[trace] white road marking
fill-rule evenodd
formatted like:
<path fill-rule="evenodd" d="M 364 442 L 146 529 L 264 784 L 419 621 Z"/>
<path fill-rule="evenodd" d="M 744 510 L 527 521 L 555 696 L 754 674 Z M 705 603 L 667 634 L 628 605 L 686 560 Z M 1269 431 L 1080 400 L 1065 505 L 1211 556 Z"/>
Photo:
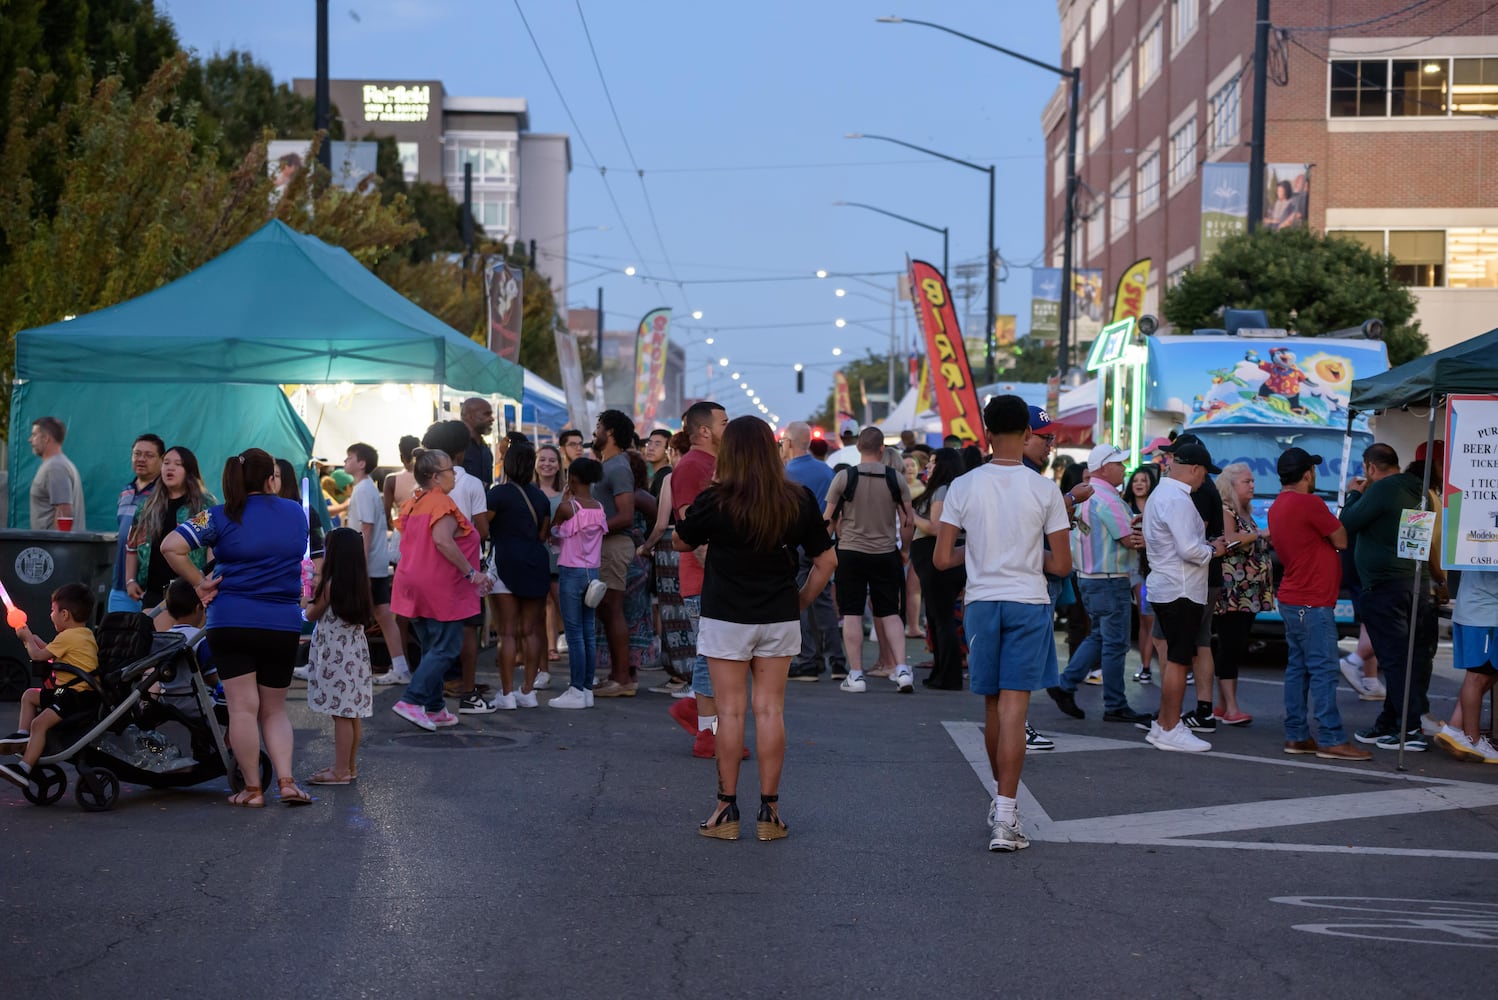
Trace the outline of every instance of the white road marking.
<path fill-rule="evenodd" d="M 1196 847 L 1227 849 L 1383 855 L 1497 861 L 1498 852 L 1400 848 L 1374 846 L 1270 843 L 1197 839 L 1215 834 L 1400 815 L 1412 815 L 1498 805 L 1498 785 L 1377 772 L 1377 777 L 1406 786 L 1418 781 L 1422 787 L 1397 787 L 1383 790 L 1158 811 L 1061 821 L 1054 821 L 1030 789 L 1021 781 L 1017 799 L 1026 830 L 1033 841 Z M 943 722 L 945 728 L 991 798 L 996 792 L 979 722 Z M 1350 766 L 1213 752 L 1201 760 L 1226 759 L 1264 765 L 1326 770 L 1358 778 L 1369 773 Z M 1091 737 L 1060 737 L 1053 753 L 1149 748 L 1146 743 Z"/>

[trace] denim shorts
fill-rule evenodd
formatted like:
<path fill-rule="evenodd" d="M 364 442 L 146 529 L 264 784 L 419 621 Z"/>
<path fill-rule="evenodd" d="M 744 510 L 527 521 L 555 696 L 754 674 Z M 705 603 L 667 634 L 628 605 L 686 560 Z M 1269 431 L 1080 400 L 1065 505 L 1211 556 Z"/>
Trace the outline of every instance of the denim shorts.
<path fill-rule="evenodd" d="M 1048 603 L 1032 604 L 1004 601 L 965 602 L 963 625 L 969 648 L 968 657 L 971 690 L 976 694 L 996 695 L 1003 690 L 1033 691 L 1058 684 L 1052 627 L 1052 606 Z"/>

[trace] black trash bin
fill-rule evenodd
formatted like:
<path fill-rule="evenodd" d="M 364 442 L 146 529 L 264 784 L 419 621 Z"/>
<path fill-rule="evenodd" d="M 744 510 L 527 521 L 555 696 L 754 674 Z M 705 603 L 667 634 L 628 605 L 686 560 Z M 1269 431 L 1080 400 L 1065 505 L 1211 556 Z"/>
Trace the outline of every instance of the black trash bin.
<path fill-rule="evenodd" d="M 31 629 L 48 642 L 55 636 L 50 619 L 51 595 L 60 585 L 76 582 L 88 586 L 95 598 L 96 606 L 93 625 L 97 625 L 107 609 L 116 552 L 117 532 L 67 532 L 0 529 L 0 579 L 16 605 L 27 613 Z M 32 662 L 14 631 L 7 627 L 0 629 L 0 700 L 17 701 L 27 686 L 34 686 L 34 678 L 46 676 L 46 664 Z"/>

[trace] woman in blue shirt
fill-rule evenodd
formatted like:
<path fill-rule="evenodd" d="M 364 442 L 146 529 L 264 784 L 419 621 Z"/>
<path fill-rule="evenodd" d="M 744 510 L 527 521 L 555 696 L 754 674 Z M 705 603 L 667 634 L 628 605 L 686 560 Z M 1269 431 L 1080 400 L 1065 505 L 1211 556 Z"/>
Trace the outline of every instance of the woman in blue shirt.
<path fill-rule="evenodd" d="M 229 740 L 246 786 L 228 800 L 231 804 L 255 808 L 264 806 L 263 791 L 259 785 L 258 761 L 262 736 L 278 781 L 281 801 L 291 806 L 312 801 L 291 776 L 293 732 L 285 707 L 301 630 L 301 563 L 308 539 L 308 521 L 299 504 L 278 496 L 280 474 L 273 457 L 253 447 L 226 460 L 222 481 L 224 503 L 201 512 L 166 537 L 161 550 L 174 571 L 193 585 L 207 610 L 207 636 L 225 691 L 229 714 Z M 217 569 L 207 578 L 191 563 L 191 550 L 212 546 Z"/>

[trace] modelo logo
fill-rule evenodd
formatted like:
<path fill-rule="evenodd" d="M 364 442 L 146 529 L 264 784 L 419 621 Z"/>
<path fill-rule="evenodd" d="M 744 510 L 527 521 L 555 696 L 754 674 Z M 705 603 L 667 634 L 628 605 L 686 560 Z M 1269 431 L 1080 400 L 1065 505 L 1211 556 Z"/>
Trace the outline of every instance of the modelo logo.
<path fill-rule="evenodd" d="M 46 550 L 33 546 L 22 550 L 15 558 L 15 574 L 25 583 L 33 585 L 43 584 L 52 577 L 54 570 L 54 560 Z"/>

